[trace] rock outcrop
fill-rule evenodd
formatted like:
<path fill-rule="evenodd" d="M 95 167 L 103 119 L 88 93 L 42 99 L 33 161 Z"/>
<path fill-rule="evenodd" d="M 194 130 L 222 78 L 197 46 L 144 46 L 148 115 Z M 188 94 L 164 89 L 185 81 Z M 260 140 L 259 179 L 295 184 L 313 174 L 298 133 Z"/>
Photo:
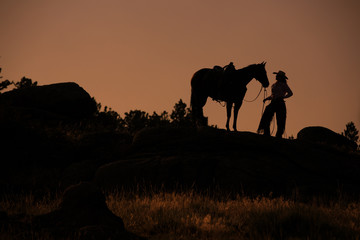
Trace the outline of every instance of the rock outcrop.
<path fill-rule="evenodd" d="M 229 192 L 252 194 L 256 195 L 273 192 L 282 195 L 291 194 L 295 188 L 307 196 L 322 194 L 336 194 L 340 186 L 343 192 L 359 194 L 360 181 L 358 175 L 360 168 L 360 155 L 327 145 L 321 145 L 307 141 L 282 139 L 267 137 L 248 132 L 239 132 L 235 133 L 209 128 L 196 131 L 188 131 L 184 129 L 150 129 L 142 131 L 134 137 L 133 148 L 134 153 L 126 158 L 106 164 L 98 169 L 95 175 L 95 181 L 99 186 L 111 189 L 115 187 L 126 188 L 135 188 L 138 184 L 155 188 L 163 188 L 168 189 L 193 187 L 200 190 L 217 189 Z"/>
<path fill-rule="evenodd" d="M 345 148 L 345 149 L 354 151 L 358 148 L 357 147 L 356 143 L 351 141 L 344 136 L 341 135 L 327 128 L 319 126 L 309 126 L 311 127 L 306 127 L 299 131 L 297 135 L 297 139 L 304 141 L 306 141 L 323 144 L 328 145 L 336 146 L 340 148 Z"/>
<path fill-rule="evenodd" d="M 75 239 L 119 239 L 123 240 L 138 239 L 142 239 L 126 231 L 122 219 L 111 212 L 107 207 L 103 193 L 95 186 L 91 183 L 85 182 L 70 187 L 64 192 L 63 199 L 59 209 L 47 214 L 36 217 L 33 222 L 36 227 L 56 238 L 61 238 L 78 237 Z"/>
<path fill-rule="evenodd" d="M 16 89 L 4 93 L 0 95 L 0 121 L 38 121 L 47 123 L 56 120 L 79 119 L 92 116 L 96 111 L 96 103 L 84 89 L 77 84 L 72 82 L 40 86 L 36 86 L 22 89 Z"/>

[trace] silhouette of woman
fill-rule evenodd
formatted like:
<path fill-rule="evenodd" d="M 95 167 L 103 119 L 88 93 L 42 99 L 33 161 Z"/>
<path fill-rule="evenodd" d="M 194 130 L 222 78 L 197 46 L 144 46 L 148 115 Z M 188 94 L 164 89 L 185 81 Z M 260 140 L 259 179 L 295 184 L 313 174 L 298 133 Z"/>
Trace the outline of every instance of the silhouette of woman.
<path fill-rule="evenodd" d="M 276 113 L 277 126 L 277 130 L 276 137 L 281 138 L 285 130 L 286 118 L 286 107 L 284 99 L 290 97 L 294 94 L 287 83 L 287 79 L 285 72 L 279 71 L 273 73 L 276 74 L 276 78 L 277 82 L 274 83 L 271 87 L 272 92 L 271 96 L 264 99 L 263 101 L 271 100 L 271 103 L 266 107 L 258 128 L 258 133 L 262 133 L 267 136 L 270 136 L 270 124 L 272 120 L 275 113 Z"/>

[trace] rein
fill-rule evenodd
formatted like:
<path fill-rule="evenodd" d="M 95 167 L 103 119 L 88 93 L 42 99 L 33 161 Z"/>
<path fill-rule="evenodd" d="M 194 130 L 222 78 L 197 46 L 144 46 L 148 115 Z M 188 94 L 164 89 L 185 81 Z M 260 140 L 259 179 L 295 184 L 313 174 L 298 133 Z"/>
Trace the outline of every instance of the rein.
<path fill-rule="evenodd" d="M 245 99 L 243 99 L 243 101 L 248 102 L 254 102 L 260 95 L 263 88 L 262 85 L 258 94 L 253 100 L 249 101 Z M 217 102 L 223 107 L 225 107 L 226 103 L 224 103 L 224 105 L 222 100 L 218 100 L 212 99 Z M 264 90 L 264 98 L 263 98 L 264 100 L 267 96 L 267 91 L 265 87 Z M 262 110 L 261 115 L 262 117 L 264 110 L 265 102 L 263 102 Z"/>
<path fill-rule="evenodd" d="M 261 85 L 261 88 L 257 96 L 252 100 L 246 100 L 244 97 L 244 101 L 247 102 L 254 102 L 256 99 L 257 101 L 257 99 L 260 95 L 261 92 L 263 88 Z M 265 91 L 266 91 L 266 90 L 265 89 Z"/>

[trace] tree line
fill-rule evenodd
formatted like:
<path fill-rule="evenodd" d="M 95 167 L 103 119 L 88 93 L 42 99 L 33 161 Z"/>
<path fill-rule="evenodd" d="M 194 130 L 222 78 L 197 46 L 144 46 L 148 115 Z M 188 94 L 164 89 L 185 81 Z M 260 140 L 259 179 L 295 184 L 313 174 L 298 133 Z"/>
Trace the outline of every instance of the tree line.
<path fill-rule="evenodd" d="M 115 111 L 105 105 L 103 111 L 100 103 L 96 102 L 95 98 L 92 98 L 98 108 L 93 118 L 84 120 L 80 125 L 89 130 L 101 129 L 105 130 L 126 131 L 133 135 L 138 131 L 144 128 L 149 127 L 169 126 L 176 127 L 188 127 L 193 126 L 190 107 L 189 109 L 186 103 L 181 99 L 175 104 L 173 110 L 169 114 L 166 110 L 159 114 L 155 111 L 151 114 L 141 110 L 131 110 L 125 113 L 123 118 Z M 0 76 L 0 90 L 1 91 L 6 89 L 12 85 L 17 89 L 23 89 L 37 86 L 37 81 L 33 82 L 31 78 L 23 77 L 20 81 L 16 82 L 7 80 L 1 81 L 1 79 L 4 77 Z M 1 67 L 0 72 L 1 74 Z"/>
<path fill-rule="evenodd" d="M 37 82 L 32 82 L 32 79 L 28 78 L 27 78 L 24 76 L 21 80 L 17 82 L 6 80 L 0 82 L 0 91 L 1 91 L 8 88 L 8 87 L 12 85 L 17 89 L 21 89 L 34 86 L 37 86 Z M 3 77 L 4 76 L 0 76 L 0 81 Z M 0 67 L 0 74 L 2 70 Z"/>
<path fill-rule="evenodd" d="M 141 110 L 132 110 L 124 113 L 124 117 L 121 117 L 117 112 L 106 106 L 101 110 L 102 107 L 100 103 L 96 102 L 95 98 L 91 98 L 97 104 L 97 110 L 93 120 L 85 124 L 93 128 L 95 125 L 104 129 L 118 131 L 127 131 L 132 135 L 143 128 L 152 127 L 164 127 L 168 126 L 177 127 L 189 127 L 195 125 L 192 119 L 191 109 L 187 107 L 187 104 L 181 99 L 175 104 L 171 113 L 169 114 L 166 110 L 159 114 L 155 111 L 151 114 Z M 20 89 L 37 86 L 37 81 L 33 82 L 30 78 L 23 77 L 20 81 L 17 82 L 6 80 L 0 82 L 0 92 L 12 85 L 17 89 Z M 347 123 L 345 129 L 341 134 L 358 145 L 359 139 L 359 132 L 353 121 Z M 0 74 L 2 69 L 0 67 Z M 0 80 L 3 78 L 1 75 Z"/>
<path fill-rule="evenodd" d="M 97 102 L 96 122 L 113 130 L 127 130 L 131 135 L 144 128 L 151 127 L 189 127 L 194 126 L 191 115 L 191 110 L 187 106 L 187 105 L 181 98 L 174 106 L 170 114 L 166 111 L 164 111 L 159 114 L 155 111 L 151 114 L 141 110 L 132 110 L 124 113 L 124 117 L 122 117 L 115 111 L 105 106 L 101 112 L 101 104 Z"/>

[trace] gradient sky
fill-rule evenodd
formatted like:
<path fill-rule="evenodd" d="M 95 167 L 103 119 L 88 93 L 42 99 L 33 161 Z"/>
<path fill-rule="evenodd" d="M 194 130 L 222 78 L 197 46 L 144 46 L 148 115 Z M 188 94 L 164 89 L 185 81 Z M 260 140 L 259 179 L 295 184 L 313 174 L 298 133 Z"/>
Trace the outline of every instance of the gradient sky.
<path fill-rule="evenodd" d="M 202 68 L 217 65 L 223 66 L 233 61 L 237 69 L 265 60 L 270 84 L 274 83 L 275 77 L 272 72 L 280 70 L 285 71 L 289 79 L 288 83 L 295 95 L 287 100 L 288 114 L 286 136 L 295 135 L 306 126 L 324 126 L 340 133 L 351 120 L 360 129 L 360 0 L 303 0 L 299 1 L 277 0 L 226 1 L 202 0 L 9 0 L 0 0 L 0 65 L 3 69 L 2 75 L 9 80 L 18 81 L 25 75 L 42 85 L 54 83 L 74 81 L 84 88 L 99 102 L 112 108 L 122 116 L 130 110 L 139 109 L 150 113 L 166 111 L 170 112 L 177 101 L 181 98 L 189 105 L 190 101 L 190 80 L 194 72 Z M 244 103 L 239 113 L 238 130 L 256 132 L 260 118 L 262 102 L 260 98 L 252 103 Z M 209 99 L 204 114 L 209 117 L 209 123 L 224 129 L 226 117 L 225 108 Z M 252 100 L 260 89 L 260 83 L 254 80 L 249 85 L 245 99 Z"/>

